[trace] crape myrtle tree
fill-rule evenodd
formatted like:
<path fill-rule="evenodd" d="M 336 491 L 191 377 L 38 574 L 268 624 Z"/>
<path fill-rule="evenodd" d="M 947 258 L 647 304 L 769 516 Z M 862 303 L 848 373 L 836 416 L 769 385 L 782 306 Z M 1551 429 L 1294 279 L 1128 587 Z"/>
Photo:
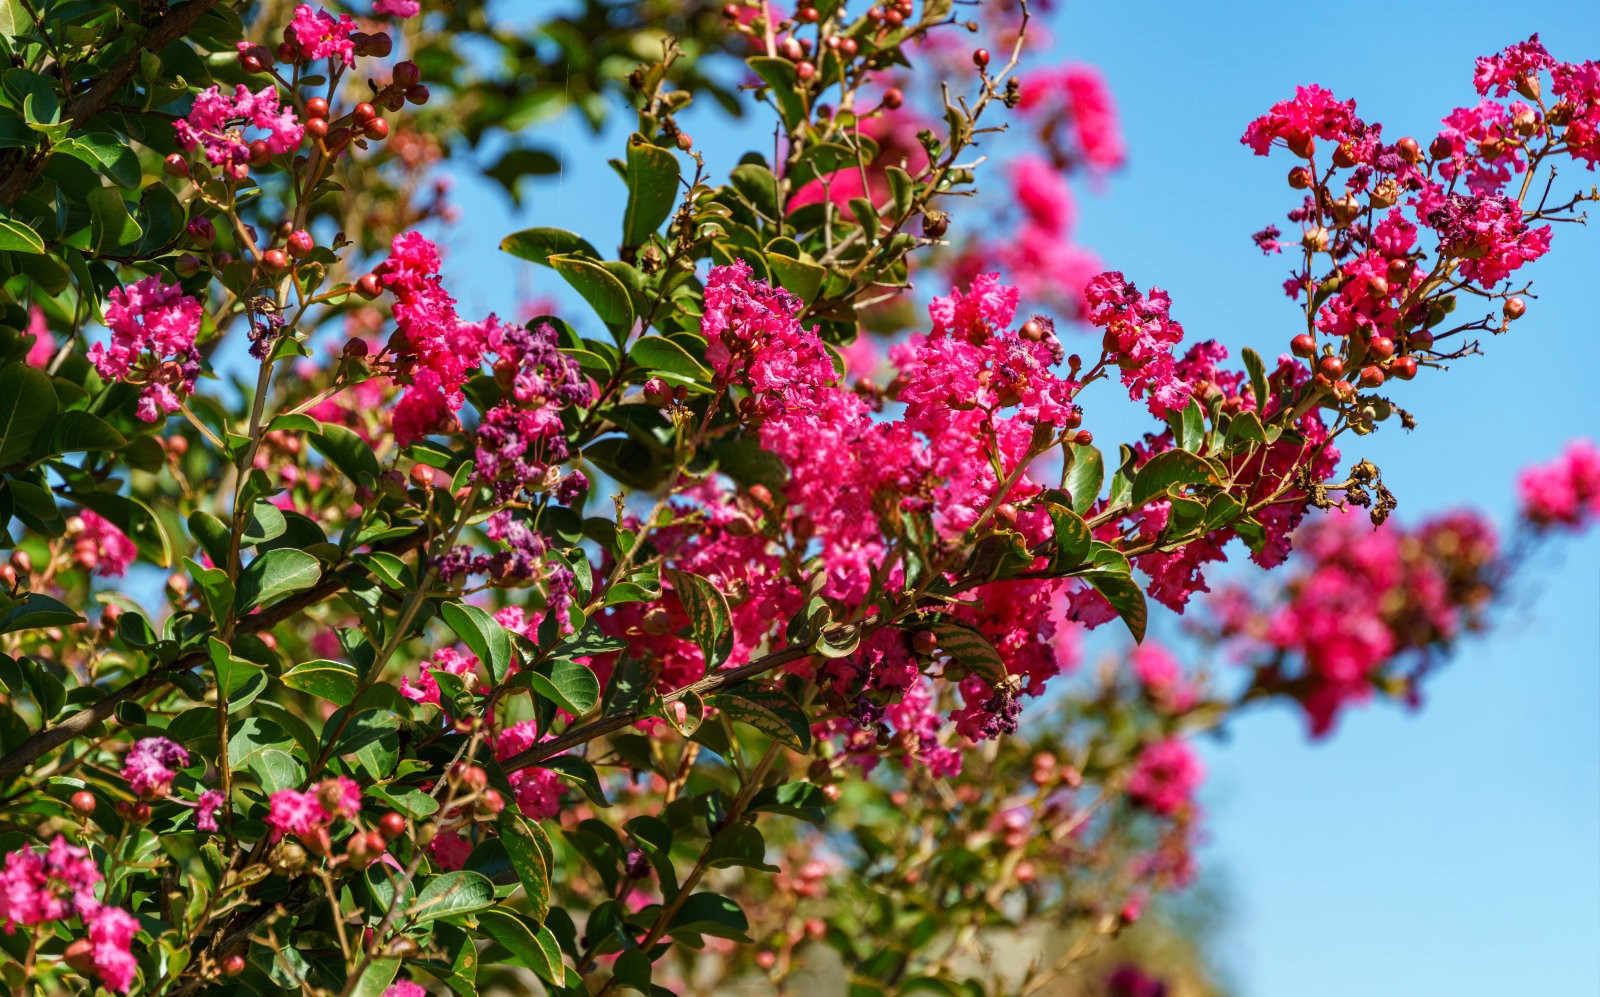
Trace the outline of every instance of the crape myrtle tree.
<path fill-rule="evenodd" d="M 1245 127 L 1243 145 L 1288 166 L 1288 231 L 1264 227 L 1256 243 L 1291 259 L 1281 356 L 1186 340 L 1167 295 L 1073 244 L 1068 177 L 1116 168 L 1123 156 L 1110 99 L 1092 69 L 1051 65 L 1023 4 L 938 0 L 510 5 L 379 0 L 347 10 L 277 2 L 0 0 L 0 518 L 11 554 L 0 572 L 0 971 L 12 992 L 415 994 L 537 987 L 556 993 L 710 991 L 764 975 L 780 986 L 824 950 L 855 992 L 1031 993 L 1065 985 L 1153 898 L 1192 879 L 1198 769 L 1189 739 L 1257 702 L 1294 702 L 1322 735 L 1342 708 L 1379 695 L 1414 701 L 1422 674 L 1491 614 L 1533 541 L 1586 524 L 1600 508 L 1600 454 L 1583 442 L 1524 476 L 1514 540 L 1468 512 L 1403 525 L 1360 437 L 1425 416 L 1401 408 L 1407 380 L 1439 376 L 1528 309 L 1525 270 L 1592 196 L 1570 182 L 1600 160 L 1600 62 L 1558 62 L 1535 37 L 1481 59 L 1436 134 L 1388 134 L 1325 89 L 1305 85 Z M 626 116 L 605 239 L 540 226 L 505 235 L 501 249 L 571 286 L 564 314 L 462 315 L 433 233 L 454 221 L 439 161 L 474 164 L 517 199 L 568 161 L 541 125 L 573 108 L 595 128 Z M 710 162 L 679 118 L 707 99 L 771 138 L 736 162 Z M 1238 662 L 1233 683 L 1214 683 L 1144 636 L 1152 608 L 1185 615 L 1194 660 Z M 1114 449 L 1083 428 L 1097 404 L 1146 408 L 1151 431 Z M 1072 680 L 1081 633 L 1125 627 L 1132 650 Z M 1207 596 L 1206 568 L 1232 558 L 1273 574 Z M 1023 965 L 988 960 L 996 938 L 1052 926 Z M 1129 964 L 1092 983 L 1109 993 L 1159 993 L 1160 980 Z"/>

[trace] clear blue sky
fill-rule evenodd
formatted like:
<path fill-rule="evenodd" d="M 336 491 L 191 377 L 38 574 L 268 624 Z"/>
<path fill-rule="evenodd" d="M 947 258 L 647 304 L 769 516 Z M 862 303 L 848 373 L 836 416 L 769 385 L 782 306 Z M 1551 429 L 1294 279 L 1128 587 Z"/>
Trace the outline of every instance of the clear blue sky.
<path fill-rule="evenodd" d="M 1308 743 L 1298 714 L 1264 711 L 1235 724 L 1228 744 L 1206 744 L 1210 842 L 1204 858 L 1230 897 L 1220 956 L 1236 992 L 1247 997 L 1396 994 L 1502 997 L 1507 994 L 1594 994 L 1600 970 L 1600 536 L 1549 546 L 1521 577 L 1518 601 L 1499 615 L 1497 629 L 1431 678 L 1425 710 L 1413 716 L 1384 705 L 1351 712 L 1330 742 Z M 1057 57 L 1092 62 L 1104 70 L 1119 104 L 1131 162 L 1102 194 L 1080 199 L 1080 239 L 1138 283 L 1165 286 L 1190 335 L 1277 354 L 1295 329 L 1292 307 L 1278 292 L 1284 258 L 1264 259 L 1247 238 L 1289 206 L 1282 159 L 1258 160 L 1236 141 L 1246 122 L 1304 81 L 1326 85 L 1394 134 L 1430 135 L 1450 108 L 1473 102 L 1472 58 L 1538 31 L 1558 58 L 1600 58 L 1600 13 L 1591 1 L 1548 2 L 1521 10 L 1480 2 L 1351 2 L 1316 10 L 1280 3 L 1076 5 L 1054 17 Z M 1517 468 L 1554 455 L 1569 438 L 1600 433 L 1600 396 L 1593 387 L 1600 348 L 1592 285 L 1600 271 L 1600 231 L 1563 226 L 1551 256 L 1534 268 L 1538 298 L 1512 332 L 1444 375 L 1423 376 L 1395 395 L 1421 423 L 1409 436 L 1395 427 L 1344 449 L 1379 463 L 1408 520 L 1469 503 L 1508 523 Z M 547 273 L 495 252 L 501 234 L 531 224 L 562 226 L 614 246 L 621 187 L 593 154 L 558 180 L 529 185 L 521 212 L 462 168 L 457 195 L 465 220 L 446 234 L 448 279 L 470 315 L 494 308 L 511 314 L 530 291 L 561 293 Z M 690 130 L 714 167 L 726 170 L 754 137 L 713 115 L 690 117 Z M 615 155 L 625 128 L 589 145 L 569 118 L 550 125 L 550 139 Z M 1131 415 L 1095 411 L 1087 423 L 1103 441 L 1146 429 Z M 1597 176 L 1568 170 L 1568 183 L 1594 184 Z"/>

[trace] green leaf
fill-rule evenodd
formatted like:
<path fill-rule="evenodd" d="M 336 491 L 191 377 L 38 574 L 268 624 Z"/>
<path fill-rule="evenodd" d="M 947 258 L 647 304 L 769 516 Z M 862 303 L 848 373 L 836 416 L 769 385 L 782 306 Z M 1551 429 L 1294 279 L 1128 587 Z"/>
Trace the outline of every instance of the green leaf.
<path fill-rule="evenodd" d="M 805 105 L 797 90 L 797 80 L 794 63 L 787 59 L 767 56 L 749 58 L 746 63 L 770 88 L 785 126 L 791 131 L 806 119 Z"/>
<path fill-rule="evenodd" d="M 349 997 L 380 997 L 391 984 L 398 972 L 402 960 L 397 957 L 373 958 L 368 964 L 356 984 L 349 992 Z"/>
<path fill-rule="evenodd" d="M 551 663 L 548 676 L 539 671 L 529 673 L 528 680 L 534 690 L 575 716 L 582 716 L 592 710 L 600 699 L 600 685 L 598 679 L 589 667 L 567 658 L 560 658 Z"/>
<path fill-rule="evenodd" d="M 549 909 L 550 891 L 550 878 L 546 855 L 551 855 L 551 846 L 547 836 L 537 823 L 526 819 L 508 807 L 499 815 L 498 826 L 501 840 L 523 886 L 535 919 L 542 923 Z"/>
<path fill-rule="evenodd" d="M 737 903 L 722 895 L 710 892 L 702 892 L 690 896 L 683 904 L 669 926 L 668 935 L 675 937 L 686 932 L 747 942 L 748 921 Z"/>
<path fill-rule="evenodd" d="M 352 430 L 335 424 L 325 424 L 321 433 L 307 435 L 308 441 L 319 453 L 356 484 L 371 488 L 377 485 L 381 470 L 371 445 Z"/>
<path fill-rule="evenodd" d="M 635 318 L 632 302 L 626 288 L 618 278 L 594 261 L 576 256 L 549 256 L 548 262 L 584 299 L 605 324 L 624 330 L 631 328 Z"/>
<path fill-rule="evenodd" d="M 775 253 L 768 253 L 766 259 L 769 267 L 778 284 L 807 302 L 814 300 L 827 275 L 826 269 L 816 263 Z"/>
<path fill-rule="evenodd" d="M 9 252 L 17 252 L 38 255 L 45 254 L 45 245 L 43 240 L 33 228 L 13 218 L 0 216 L 0 251 Z"/>
<path fill-rule="evenodd" d="M 624 246 L 638 246 L 645 242 L 672 213 L 677 194 L 680 168 L 677 158 L 667 150 L 651 144 L 642 136 L 636 134 L 630 138 L 627 150 L 625 178 L 629 190 L 624 219 Z"/>
<path fill-rule="evenodd" d="M 677 375 L 693 385 L 708 385 L 712 379 L 712 371 L 697 360 L 675 341 L 663 336 L 650 335 L 640 338 L 628 352 L 628 361 L 650 372 Z"/>
<path fill-rule="evenodd" d="M 137 187 L 142 176 L 138 158 L 126 140 L 110 132 L 99 131 L 69 137 L 53 146 L 52 153 L 72 156 L 104 174 L 121 186 L 130 189 Z"/>
<path fill-rule="evenodd" d="M 1262 359 L 1257 352 L 1247 347 L 1241 351 L 1241 357 L 1248 372 L 1253 391 L 1255 395 L 1256 409 L 1264 412 L 1268 401 L 1268 384 Z"/>
<path fill-rule="evenodd" d="M 111 187 L 99 187 L 87 192 L 86 201 L 90 210 L 93 246 L 99 252 L 131 244 L 142 235 L 142 229 L 129 213 L 128 206 L 120 191 Z"/>
<path fill-rule="evenodd" d="M 497 685 L 504 679 L 509 669 L 512 649 L 509 634 L 496 620 L 481 608 L 453 601 L 441 607 L 440 614 L 444 621 L 488 669 L 493 682 Z"/>
<path fill-rule="evenodd" d="M 805 713 L 790 695 L 775 687 L 759 685 L 752 682 L 744 682 L 707 697 L 706 704 L 724 712 L 732 721 L 754 727 L 775 740 L 800 753 L 809 751 L 811 743 L 810 723 Z"/>
<path fill-rule="evenodd" d="M 1240 443 L 1267 443 L 1267 437 L 1265 429 L 1258 415 L 1253 411 L 1240 411 L 1232 417 L 1227 430 L 1226 441 L 1230 446 Z"/>
<path fill-rule="evenodd" d="M 629 989 L 639 993 L 648 995 L 652 994 L 651 985 L 652 964 L 649 956 L 641 949 L 627 949 L 619 954 L 612 965 L 612 976 L 619 988 Z"/>
<path fill-rule="evenodd" d="M 770 170 L 758 163 L 746 163 L 735 167 L 729 174 L 730 184 L 759 212 L 770 220 L 776 221 L 781 217 L 776 179 Z"/>
<path fill-rule="evenodd" d="M 561 229 L 549 227 L 533 227 L 507 235 L 500 243 L 501 250 L 517 257 L 544 265 L 552 265 L 551 256 L 585 256 L 598 259 L 600 255 L 590 243 L 574 233 Z"/>
<path fill-rule="evenodd" d="M 44 372 L 20 362 L 0 366 L 0 468 L 22 463 L 31 451 L 35 438 L 54 418 L 58 405 L 56 395 L 50 379 Z"/>
<path fill-rule="evenodd" d="M 68 493 L 68 497 L 95 512 L 119 528 L 133 540 L 142 556 L 162 567 L 169 567 L 173 562 L 172 544 L 163 525 L 152 509 L 140 499 L 107 492 L 83 492 L 73 491 Z"/>
<path fill-rule="evenodd" d="M 0 618 L 0 635 L 21 630 L 57 626 L 65 626 L 83 622 L 84 618 L 57 600 L 37 593 L 29 593 Z"/>
<path fill-rule="evenodd" d="M 238 611 L 242 613 L 314 586 L 321 577 L 321 566 L 317 559 L 311 555 L 293 548 L 279 548 L 267 552 L 254 559 L 240 574 L 235 604 Z"/>
<path fill-rule="evenodd" d="M 1104 465 L 1100 452 L 1091 445 L 1074 444 L 1071 448 L 1072 462 L 1064 485 L 1071 498 L 1071 509 L 1080 515 L 1085 515 L 1099 497 L 1099 492 L 1104 480 Z"/>
<path fill-rule="evenodd" d="M 546 982 L 559 984 L 563 979 L 561 952 L 553 934 L 545 926 L 534 932 L 516 914 L 499 907 L 491 907 L 477 914 L 478 927 L 496 942 L 508 950 L 524 965 Z"/>
<path fill-rule="evenodd" d="M 354 669 L 344 663 L 322 659 L 301 663 L 281 675 L 280 680 L 288 687 L 313 695 L 342 707 L 348 707 L 354 700 L 361 680 Z"/>
<path fill-rule="evenodd" d="M 971 626 L 951 620 L 940 620 L 927 627 L 938 639 L 939 650 L 949 655 L 954 661 L 992 684 L 998 684 L 1005 680 L 1007 672 L 1004 662 L 988 638 Z"/>
<path fill-rule="evenodd" d="M 247 545 L 262 543 L 275 539 L 283 534 L 288 526 L 282 511 L 269 501 L 262 499 L 253 503 L 241 535 L 241 541 Z"/>
<path fill-rule="evenodd" d="M 478 873 L 467 870 L 457 870 L 434 877 L 425 884 L 408 913 L 414 923 L 422 923 L 441 918 L 451 918 L 490 907 L 494 902 L 494 885 L 488 878 Z"/>
<path fill-rule="evenodd" d="M 1051 502 L 1046 504 L 1046 509 L 1053 520 L 1055 551 L 1053 567 L 1068 568 L 1082 563 L 1087 556 L 1092 540 L 1090 532 L 1082 517 L 1070 509 L 1058 503 Z"/>
<path fill-rule="evenodd" d="M 697 574 L 669 568 L 665 573 L 690 620 L 693 639 L 703 652 L 708 672 L 720 667 L 732 652 L 733 634 L 730 610 L 725 596 L 707 579 Z"/>
<path fill-rule="evenodd" d="M 610 807 L 594 766 L 580 758 L 569 755 L 558 755 L 539 762 L 538 767 L 553 771 L 565 781 L 581 790 L 590 801 L 601 807 Z"/>
<path fill-rule="evenodd" d="M 1139 507 L 1152 500 L 1166 495 L 1169 489 L 1182 485 L 1216 483 L 1217 479 L 1214 471 L 1206 460 L 1184 450 L 1169 450 L 1154 456 L 1140 468 L 1134 478 L 1130 500 L 1132 506 Z"/>
<path fill-rule="evenodd" d="M 60 414 L 52 426 L 47 450 L 51 454 L 62 454 L 91 451 L 115 450 L 126 446 L 128 442 L 124 436 L 107 422 L 88 412 L 80 410 L 72 410 Z"/>
<path fill-rule="evenodd" d="M 1125 572 L 1095 570 L 1082 575 L 1110 604 L 1128 628 L 1136 642 L 1142 642 L 1146 631 L 1148 612 L 1145 595 L 1136 582 Z"/>

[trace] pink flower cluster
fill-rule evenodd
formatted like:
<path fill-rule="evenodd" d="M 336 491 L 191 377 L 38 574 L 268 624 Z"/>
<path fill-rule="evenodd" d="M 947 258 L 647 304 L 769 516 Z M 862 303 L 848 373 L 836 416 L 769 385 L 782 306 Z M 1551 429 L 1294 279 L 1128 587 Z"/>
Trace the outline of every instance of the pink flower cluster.
<path fill-rule="evenodd" d="M 404 365 L 397 379 L 407 387 L 393 411 L 393 424 L 396 441 L 402 445 L 451 426 L 465 401 L 462 389 L 468 378 L 479 369 L 484 351 L 483 326 L 462 322 L 457 315 L 455 299 L 444 290 L 439 274 L 440 258 L 436 245 L 418 233 L 409 231 L 393 238 L 390 256 L 374 270 L 385 288 L 395 295 L 394 314 L 399 331 L 391 342 Z"/>
<path fill-rule="evenodd" d="M 91 510 L 85 509 L 77 513 L 83 527 L 73 538 L 72 559 L 75 564 L 102 577 L 121 577 L 137 557 L 137 548 L 131 539 L 119 528 Z"/>
<path fill-rule="evenodd" d="M 1093 279 L 1086 288 L 1087 320 L 1105 331 L 1104 345 L 1121 368 L 1123 382 L 1133 400 L 1145 400 L 1152 415 L 1161 418 L 1186 406 L 1190 397 L 1189 386 L 1178 378 L 1173 350 L 1183 335 L 1183 327 L 1169 316 L 1170 299 L 1166 292 L 1154 288 L 1147 294 L 1142 294 L 1118 272 L 1107 272 Z"/>
<path fill-rule="evenodd" d="M 1126 153 L 1114 104 L 1104 79 L 1095 68 L 1078 63 L 1035 70 L 1022 79 L 1019 111 L 1034 119 L 1047 146 L 1061 165 L 1081 162 L 1096 170 L 1108 171 L 1123 165 Z"/>
<path fill-rule="evenodd" d="M 375 0 L 373 11 L 374 15 L 382 15 L 405 19 L 415 16 L 420 12 L 421 6 L 419 0 Z"/>
<path fill-rule="evenodd" d="M 301 791 L 292 789 L 277 790 L 269 798 L 269 811 L 266 819 L 271 832 L 271 840 L 277 841 L 287 834 L 293 834 L 318 854 L 326 854 L 330 847 L 329 825 L 336 820 L 352 818 L 359 814 L 361 806 L 361 788 L 349 777 L 339 776 L 322 781 L 314 790 Z"/>
<path fill-rule="evenodd" d="M 95 343 L 86 354 L 100 376 L 108 380 L 129 380 L 144 384 L 137 411 L 138 417 L 147 422 L 157 422 L 161 415 L 179 410 L 181 396 L 191 392 L 200 368 L 200 355 L 194 344 L 204 312 L 199 301 L 182 293 L 180 286 L 167 283 L 157 274 L 130 285 L 113 289 L 108 293 L 104 319 L 112 334 L 110 344 Z"/>
<path fill-rule="evenodd" d="M 129 949 L 139 924 L 127 911 L 102 904 L 95 896 L 94 888 L 103 878 L 87 849 L 70 844 L 63 836 L 57 836 L 42 854 L 25 847 L 6 855 L 0 874 L 0 917 L 8 934 L 20 925 L 31 926 L 56 922 L 75 914 L 81 917 L 88 930 L 87 942 L 73 943 L 85 947 L 86 968 L 92 968 L 111 991 L 128 993 L 137 974 L 137 962 Z M 74 957 L 74 948 L 68 948 L 69 959 Z"/>
<path fill-rule="evenodd" d="M 1202 765 L 1187 742 L 1173 738 L 1147 745 L 1141 752 L 1127 780 L 1126 791 L 1133 802 L 1163 816 L 1172 816 L 1194 807 L 1194 794 L 1203 777 Z"/>
<path fill-rule="evenodd" d="M 264 133 L 261 139 L 270 153 L 277 155 L 293 152 L 303 141 L 304 131 L 292 107 L 280 105 L 280 97 L 275 85 L 270 84 L 253 93 L 243 84 L 237 84 L 231 96 L 224 95 L 219 87 L 213 85 L 197 95 L 189 115 L 172 123 L 178 142 L 185 150 L 204 149 L 207 160 L 238 180 L 247 175 L 251 157 L 251 146 L 246 137 L 245 126 L 252 126 Z"/>
<path fill-rule="evenodd" d="M 167 796 L 178 770 L 189 765 L 189 753 L 183 748 L 165 737 L 148 737 L 136 742 L 124 757 L 122 775 L 136 795 L 146 799 L 153 799 Z"/>
<path fill-rule="evenodd" d="M 1528 468 L 1519 475 L 1518 484 L 1522 516 L 1537 528 L 1544 529 L 1559 526 L 1577 530 L 1600 516 L 1600 450 L 1591 439 L 1579 439 L 1571 442 L 1560 456 L 1547 463 Z"/>
<path fill-rule="evenodd" d="M 1302 531 L 1297 543 L 1298 565 L 1279 597 L 1229 590 L 1215 601 L 1223 635 L 1233 638 L 1244 661 L 1277 660 L 1257 677 L 1269 691 L 1284 691 L 1298 700 L 1308 715 L 1314 737 L 1328 734 L 1342 706 L 1368 699 L 1396 665 L 1410 659 L 1418 665 L 1412 675 L 1400 678 L 1412 699 L 1431 652 L 1449 648 L 1464 630 L 1477 628 L 1494 587 L 1498 544 L 1491 526 L 1467 512 L 1442 516 L 1409 531 L 1390 522 L 1374 530 L 1360 512 L 1352 509 L 1328 515 Z"/>
<path fill-rule="evenodd" d="M 1340 143 L 1360 135 L 1362 128 L 1355 115 L 1355 101 L 1338 101 L 1330 91 L 1315 84 L 1297 87 L 1295 97 L 1275 103 L 1270 111 L 1250 124 L 1241 141 L 1249 146 L 1258 155 L 1266 155 L 1274 142 L 1281 142 L 1297 155 L 1308 156 L 1314 151 L 1316 138 Z"/>
<path fill-rule="evenodd" d="M 348 67 L 354 60 L 354 43 L 350 37 L 357 26 L 350 16 L 342 14 L 336 17 L 324 9 L 313 9 L 310 5 L 302 4 L 296 7 L 292 18 L 284 33 L 285 41 L 296 49 L 297 61 L 308 62 L 324 58 L 335 59 Z M 392 5 L 396 0 L 381 0 Z"/>

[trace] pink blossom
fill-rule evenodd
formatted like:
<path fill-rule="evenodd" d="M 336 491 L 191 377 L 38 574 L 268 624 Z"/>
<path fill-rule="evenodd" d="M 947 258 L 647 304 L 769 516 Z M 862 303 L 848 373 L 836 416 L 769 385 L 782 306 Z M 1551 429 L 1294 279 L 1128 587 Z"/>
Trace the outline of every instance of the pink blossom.
<path fill-rule="evenodd" d="M 248 169 L 251 153 L 244 126 L 252 126 L 264 133 L 262 137 L 273 155 L 289 154 L 301 145 L 305 133 L 292 107 L 280 105 L 280 98 L 275 85 L 270 84 L 253 93 L 243 84 L 237 84 L 231 97 L 224 95 L 218 86 L 211 86 L 197 95 L 189 115 L 172 123 L 179 145 L 187 151 L 203 146 L 208 161 L 240 178 Z"/>
<path fill-rule="evenodd" d="M 25 357 L 25 362 L 31 366 L 41 369 L 46 368 L 55 355 L 56 344 L 47 324 L 43 310 L 37 305 L 29 305 L 29 322 L 24 334 L 33 336 L 34 340 Z"/>
<path fill-rule="evenodd" d="M 345 66 L 354 61 L 354 44 L 350 36 L 357 26 L 349 16 L 341 14 L 336 18 L 324 9 L 313 10 L 310 5 L 302 4 L 295 8 L 292 20 L 285 31 L 286 40 L 297 47 L 300 61 L 311 61 L 324 58 L 337 59 Z"/>
<path fill-rule="evenodd" d="M 303 792 L 291 789 L 275 791 L 269 798 L 269 812 L 267 821 L 273 830 L 273 840 L 281 838 L 283 834 L 310 835 L 327 819 L 313 792 Z"/>
<path fill-rule="evenodd" d="M 1555 62 L 1534 33 L 1527 41 L 1511 45 L 1496 55 L 1479 57 L 1476 61 L 1474 84 L 1479 95 L 1486 95 L 1494 88 L 1496 96 L 1506 96 L 1525 76 L 1536 76 L 1539 70 L 1553 67 Z"/>
<path fill-rule="evenodd" d="M 1316 85 L 1298 86 L 1294 97 L 1274 104 L 1269 113 L 1253 121 L 1240 139 L 1258 155 L 1267 155 L 1274 140 L 1281 140 L 1298 154 L 1313 147 L 1315 138 L 1340 142 L 1359 134 L 1364 126 L 1355 115 L 1355 101 L 1338 102 L 1330 91 Z"/>
<path fill-rule="evenodd" d="M 1103 78 L 1095 68 L 1083 65 L 1064 65 L 1036 70 L 1022 79 L 1019 110 L 1039 121 L 1045 144 L 1060 160 L 1081 162 L 1096 170 L 1106 171 L 1122 166 L 1126 153 L 1113 101 Z"/>
<path fill-rule="evenodd" d="M 110 344 L 95 343 L 86 356 L 105 380 L 129 380 L 137 374 L 137 383 L 145 384 L 138 410 L 139 417 L 146 422 L 156 422 L 161 414 L 178 410 L 177 392 L 189 393 L 199 372 L 199 354 L 194 344 L 204 312 L 199 300 L 183 294 L 179 285 L 166 283 L 160 275 L 153 275 L 128 286 L 110 290 L 104 316 L 112 335 Z"/>
<path fill-rule="evenodd" d="M 1148 295 L 1142 294 L 1118 272 L 1107 272 L 1091 281 L 1085 293 L 1089 304 L 1088 321 L 1105 330 L 1105 345 L 1121 368 L 1123 382 L 1133 400 L 1146 398 L 1150 413 L 1160 418 L 1169 412 L 1182 410 L 1190 398 L 1190 387 L 1178 378 L 1172 350 L 1183 337 L 1183 327 L 1169 317 L 1170 299 L 1165 292 L 1153 287 Z"/>
<path fill-rule="evenodd" d="M 0 872 L 0 918 L 8 932 L 18 925 L 32 925 L 58 920 L 74 912 L 86 913 L 99 907 L 92 888 L 103 879 L 87 849 L 71 844 L 59 834 L 42 855 L 26 847 L 7 854 Z"/>
<path fill-rule="evenodd" d="M 1574 529 L 1581 528 L 1600 514 L 1600 450 L 1591 439 L 1580 439 L 1570 442 L 1562 454 L 1550 462 L 1525 469 L 1517 479 L 1523 517 L 1540 529 L 1560 526 Z"/>
<path fill-rule="evenodd" d="M 91 510 L 79 510 L 78 517 L 83 523 L 82 531 L 74 538 L 73 559 L 76 564 L 102 577 L 121 577 L 137 557 L 137 548 L 129 537 L 113 524 Z"/>
<path fill-rule="evenodd" d="M 373 11 L 374 15 L 385 15 L 403 19 L 409 18 L 419 14 L 421 7 L 419 0 L 375 0 Z M 408 995 L 399 995 L 399 997 L 408 997 Z"/>
<path fill-rule="evenodd" d="M 1199 699 L 1198 690 L 1186 679 L 1176 658 L 1167 650 L 1153 641 L 1146 641 L 1130 652 L 1130 662 L 1144 690 L 1166 713 L 1182 713 L 1192 708 Z"/>
<path fill-rule="evenodd" d="M 1158 814 L 1169 817 L 1193 806 L 1193 794 L 1203 775 L 1201 764 L 1187 743 L 1175 738 L 1150 744 L 1143 749 L 1127 782 L 1127 792 L 1132 801 Z"/>
<path fill-rule="evenodd" d="M 196 825 L 199 830 L 208 831 L 217 831 L 219 827 L 216 817 L 217 811 L 221 808 L 224 798 L 220 790 L 207 790 L 201 794 L 197 801 L 196 810 Z"/>
<path fill-rule="evenodd" d="M 147 799 L 162 797 L 168 793 L 178 770 L 190 764 L 188 752 L 176 743 L 164 737 L 149 737 L 137 741 L 124 757 L 122 775 L 136 794 Z"/>
<path fill-rule="evenodd" d="M 455 870 L 463 868 L 470 854 L 472 847 L 470 842 L 456 831 L 447 829 L 437 832 L 427 845 L 431 859 L 440 869 Z"/>
<path fill-rule="evenodd" d="M 137 962 L 130 950 L 131 942 L 139 927 L 136 919 L 125 910 L 103 905 L 88 918 L 88 935 L 92 946 L 91 956 L 96 972 L 109 989 L 123 993 L 129 992 L 138 971 Z"/>

